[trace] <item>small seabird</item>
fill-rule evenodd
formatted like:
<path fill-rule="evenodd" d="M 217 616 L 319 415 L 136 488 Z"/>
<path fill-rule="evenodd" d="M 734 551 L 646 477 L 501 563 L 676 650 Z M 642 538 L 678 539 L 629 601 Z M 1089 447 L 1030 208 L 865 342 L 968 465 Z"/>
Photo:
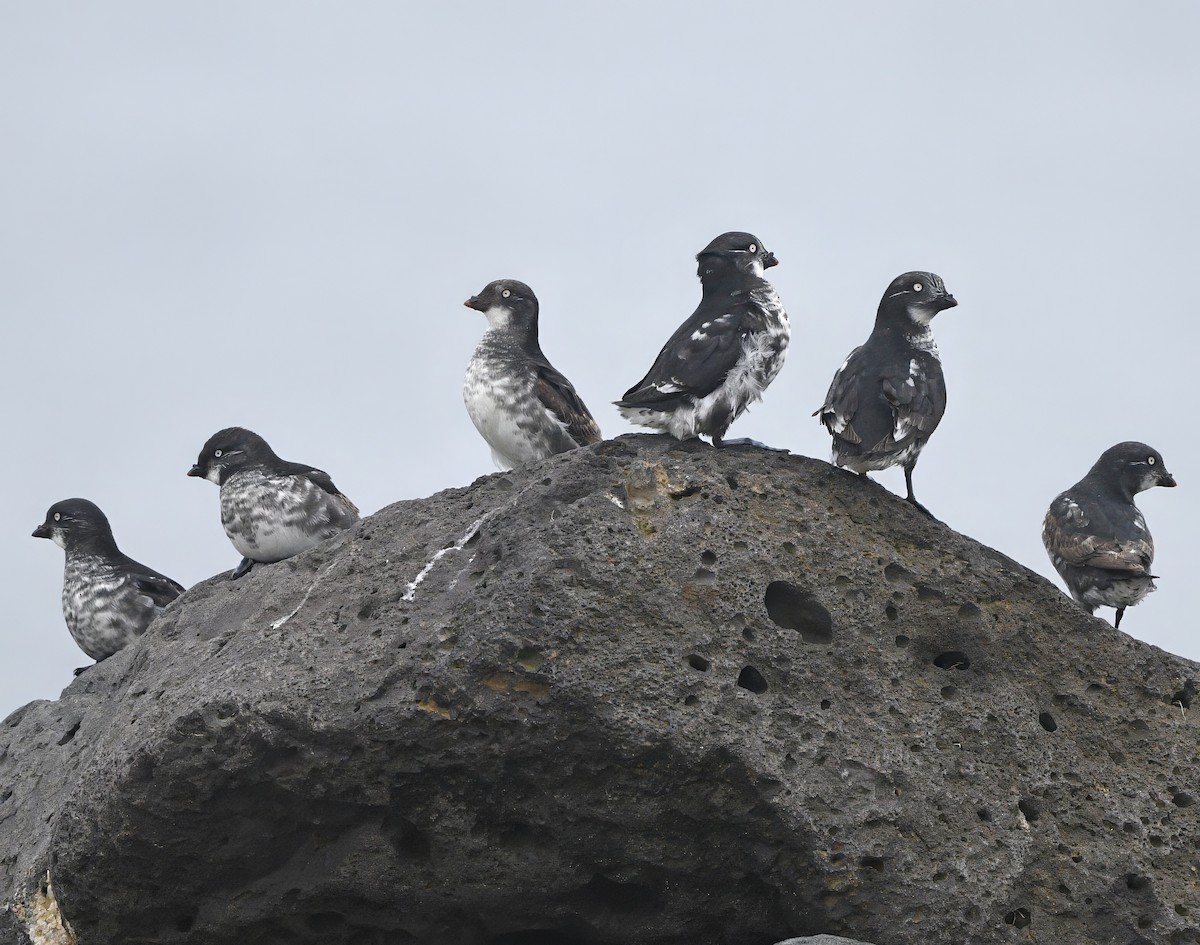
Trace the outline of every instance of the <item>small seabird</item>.
<path fill-rule="evenodd" d="M 471 296 L 463 305 L 484 313 L 489 324 L 467 368 L 462 395 L 470 418 L 491 449 L 493 460 L 499 469 L 507 469 L 602 440 L 598 426 L 568 379 L 552 367 L 540 347 L 538 339 L 538 300 L 528 285 L 515 280 L 494 280 L 477 295 Z"/>
<path fill-rule="evenodd" d="M 270 563 L 292 557 L 353 526 L 360 519 L 357 507 L 338 490 L 327 473 L 304 464 L 285 461 L 278 457 L 262 437 L 239 426 L 219 431 L 207 441 L 187 476 L 206 478 L 220 486 L 221 518 L 226 534 L 243 559 L 230 575 L 234 580 L 249 572 L 255 563 Z"/>
<path fill-rule="evenodd" d="M 69 633 L 83 652 L 98 662 L 107 658 L 141 635 L 164 608 L 185 591 L 180 584 L 126 556 L 117 548 L 107 516 L 93 503 L 80 497 L 59 501 L 49 508 L 44 522 L 32 532 L 32 537 L 49 539 L 66 551 L 61 605 Z M 76 676 L 89 667 L 75 669 Z"/>
<path fill-rule="evenodd" d="M 927 515 L 931 513 L 915 499 L 911 478 L 921 450 L 938 425 L 946 408 L 946 393 L 940 356 L 929 325 L 939 312 L 958 304 L 937 274 L 915 270 L 898 276 L 889 286 L 878 307 L 874 328 L 866 342 L 853 351 L 835 374 L 823 405 L 815 413 L 833 436 L 832 462 L 862 475 L 896 465 L 903 465 L 908 501 Z"/>
<path fill-rule="evenodd" d="M 681 440 L 704 435 L 711 436 L 714 446 L 722 447 L 726 431 L 750 404 L 759 400 L 783 365 L 790 337 L 789 319 L 773 286 L 763 278 L 764 270 L 778 264 L 777 258 L 750 233 L 730 232 L 717 237 L 696 256 L 703 294 L 698 308 L 671 336 L 646 376 L 615 403 L 624 417 L 635 423 L 662 430 Z"/>
<path fill-rule="evenodd" d="M 1104 452 L 1082 480 L 1055 498 L 1045 516 L 1042 539 L 1052 562 L 1074 599 L 1092 614 L 1098 605 L 1116 608 L 1115 624 L 1118 628 L 1125 608 L 1137 604 L 1155 588 L 1150 570 L 1154 554 L 1154 542 L 1133 496 L 1154 486 L 1176 487 L 1176 481 L 1166 468 L 1160 453 L 1143 443 L 1131 441 L 1117 444 Z"/>

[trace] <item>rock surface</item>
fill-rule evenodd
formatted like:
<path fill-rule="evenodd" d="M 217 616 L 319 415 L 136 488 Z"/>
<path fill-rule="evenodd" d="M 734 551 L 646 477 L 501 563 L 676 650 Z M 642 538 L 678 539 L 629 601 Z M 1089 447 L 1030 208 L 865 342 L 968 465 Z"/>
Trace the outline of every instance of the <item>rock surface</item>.
<path fill-rule="evenodd" d="M 1190 711 L 1200 668 L 1090 619 L 1044 578 L 918 513 L 879 486 L 811 459 L 633 435 L 381 511 L 332 543 L 234 582 L 217 577 L 192 589 L 133 646 L 79 677 L 56 702 L 32 702 L 0 726 L 0 928 L 14 929 L 50 873 L 58 906 L 80 945 L 429 942 L 486 945 L 768 943 L 826 932 L 887 945 L 1025 942 L 1187 943 L 1200 941 L 1200 705 Z"/>

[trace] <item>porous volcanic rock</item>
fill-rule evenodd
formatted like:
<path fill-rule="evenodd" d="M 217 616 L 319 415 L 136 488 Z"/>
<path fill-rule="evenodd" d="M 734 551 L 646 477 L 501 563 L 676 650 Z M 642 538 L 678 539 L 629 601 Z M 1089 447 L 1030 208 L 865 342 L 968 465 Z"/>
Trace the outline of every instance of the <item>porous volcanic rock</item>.
<path fill-rule="evenodd" d="M 8 927 L 48 886 L 79 945 L 315 943 L 501 945 L 767 944 L 825 932 L 878 943 L 1180 943 L 1200 941 L 1200 711 L 1190 711 L 1200 668 L 1090 618 L 1042 577 L 917 512 L 879 486 L 813 459 L 632 435 L 380 511 L 340 538 L 233 583 L 221 575 L 188 591 L 137 643 L 76 679 L 57 702 L 32 702 L 0 726 L 0 877 Z"/>

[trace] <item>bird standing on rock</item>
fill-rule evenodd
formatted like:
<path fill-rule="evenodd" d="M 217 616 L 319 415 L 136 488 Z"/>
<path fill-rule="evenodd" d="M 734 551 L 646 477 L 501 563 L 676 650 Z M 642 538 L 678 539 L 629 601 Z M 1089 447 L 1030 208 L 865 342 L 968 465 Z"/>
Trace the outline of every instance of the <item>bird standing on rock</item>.
<path fill-rule="evenodd" d="M 874 327 L 866 342 L 854 350 L 836 372 L 823 404 L 815 413 L 833 436 L 832 461 L 861 475 L 901 464 L 905 473 L 908 501 L 921 511 L 930 514 L 915 498 L 911 478 L 921 450 L 940 422 L 946 408 L 946 391 L 939 353 L 930 328 L 931 320 L 941 311 L 958 305 L 937 274 L 914 270 L 903 274 L 891 282 L 879 305 Z"/>
<path fill-rule="evenodd" d="M 180 584 L 126 556 L 118 549 L 107 517 L 95 504 L 85 499 L 71 498 L 50 506 L 43 523 L 32 532 L 32 537 L 49 539 L 66 551 L 61 604 L 70 635 L 86 655 L 99 662 L 123 648 L 144 632 L 149 624 L 174 600 L 185 591 Z M 75 669 L 75 675 L 82 673 L 87 667 Z"/>
<path fill-rule="evenodd" d="M 270 563 L 292 557 L 353 526 L 360 519 L 357 507 L 337 489 L 328 473 L 307 465 L 281 460 L 261 436 L 238 426 L 219 431 L 208 440 L 187 475 L 204 478 L 220 486 L 221 520 L 227 535 L 243 559 L 231 574 L 233 580 L 249 572 L 255 563 Z"/>
<path fill-rule="evenodd" d="M 1091 615 L 1098 606 L 1116 607 L 1115 624 L 1118 628 L 1125 609 L 1136 604 L 1156 588 L 1150 569 L 1154 555 L 1154 544 L 1144 518 L 1134 502 L 1135 494 L 1155 486 L 1176 487 L 1176 480 L 1166 469 L 1160 453 L 1143 443 L 1128 440 L 1105 450 L 1083 479 L 1054 499 L 1045 516 L 1042 539 L 1052 562 L 1073 597 Z"/>
<path fill-rule="evenodd" d="M 646 376 L 615 402 L 623 416 L 635 423 L 662 430 L 681 440 L 708 434 L 717 448 L 723 445 L 726 431 L 750 404 L 760 399 L 783 365 L 790 338 L 789 318 L 773 286 L 763 278 L 763 272 L 779 262 L 752 233 L 730 232 L 717 237 L 696 256 L 703 294 L 698 308 L 671 336 Z"/>
<path fill-rule="evenodd" d="M 602 440 L 597 424 L 568 379 L 554 368 L 541 350 L 538 338 L 539 303 L 533 291 L 525 283 L 508 279 L 491 282 L 477 295 L 472 296 L 463 304 L 486 315 L 488 326 L 468 365 L 463 388 L 464 403 L 471 420 L 490 447 L 496 467 L 508 469 Z"/>

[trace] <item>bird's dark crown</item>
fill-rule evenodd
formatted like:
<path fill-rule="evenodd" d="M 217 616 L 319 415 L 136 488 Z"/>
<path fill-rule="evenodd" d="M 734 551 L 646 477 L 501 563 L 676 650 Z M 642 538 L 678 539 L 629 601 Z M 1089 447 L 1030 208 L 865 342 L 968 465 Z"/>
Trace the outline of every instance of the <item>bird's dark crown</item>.
<path fill-rule="evenodd" d="M 230 474 L 239 469 L 275 462 L 279 459 L 266 441 L 256 433 L 241 427 L 230 427 L 222 430 L 210 437 L 201 450 L 196 463 L 188 474 L 209 479 L 212 470 L 219 470 L 222 485 Z"/>
<path fill-rule="evenodd" d="M 697 254 L 698 275 L 702 278 L 731 271 L 762 273 L 760 271 L 778 264 L 776 257 L 764 247 L 761 241 L 754 234 L 738 231 L 730 231 L 715 238 Z"/>
<path fill-rule="evenodd" d="M 490 283 L 476 295 L 472 296 L 465 304 L 469 307 L 484 312 L 493 307 L 504 307 L 516 312 L 531 310 L 536 315 L 538 308 L 538 300 L 532 289 L 526 284 L 517 280 L 501 279 Z"/>
<path fill-rule="evenodd" d="M 98 542 L 102 544 L 115 546 L 109 521 L 101 509 L 91 501 L 80 498 L 70 498 L 56 503 L 48 509 L 44 522 L 33 533 L 34 537 L 52 538 L 56 532 L 62 537 L 64 546 Z"/>
<path fill-rule="evenodd" d="M 1104 451 L 1089 471 L 1087 479 L 1127 495 L 1131 495 L 1157 485 L 1172 487 L 1176 484 L 1174 478 L 1167 470 L 1160 453 L 1146 444 L 1138 441 L 1127 441 L 1117 444 Z"/>
<path fill-rule="evenodd" d="M 947 290 L 941 277 L 934 273 L 926 271 L 909 271 L 895 278 L 888 287 L 881 299 L 878 312 L 880 316 L 904 315 L 908 319 L 927 325 L 930 319 L 940 311 L 958 305 L 957 300 Z"/>

